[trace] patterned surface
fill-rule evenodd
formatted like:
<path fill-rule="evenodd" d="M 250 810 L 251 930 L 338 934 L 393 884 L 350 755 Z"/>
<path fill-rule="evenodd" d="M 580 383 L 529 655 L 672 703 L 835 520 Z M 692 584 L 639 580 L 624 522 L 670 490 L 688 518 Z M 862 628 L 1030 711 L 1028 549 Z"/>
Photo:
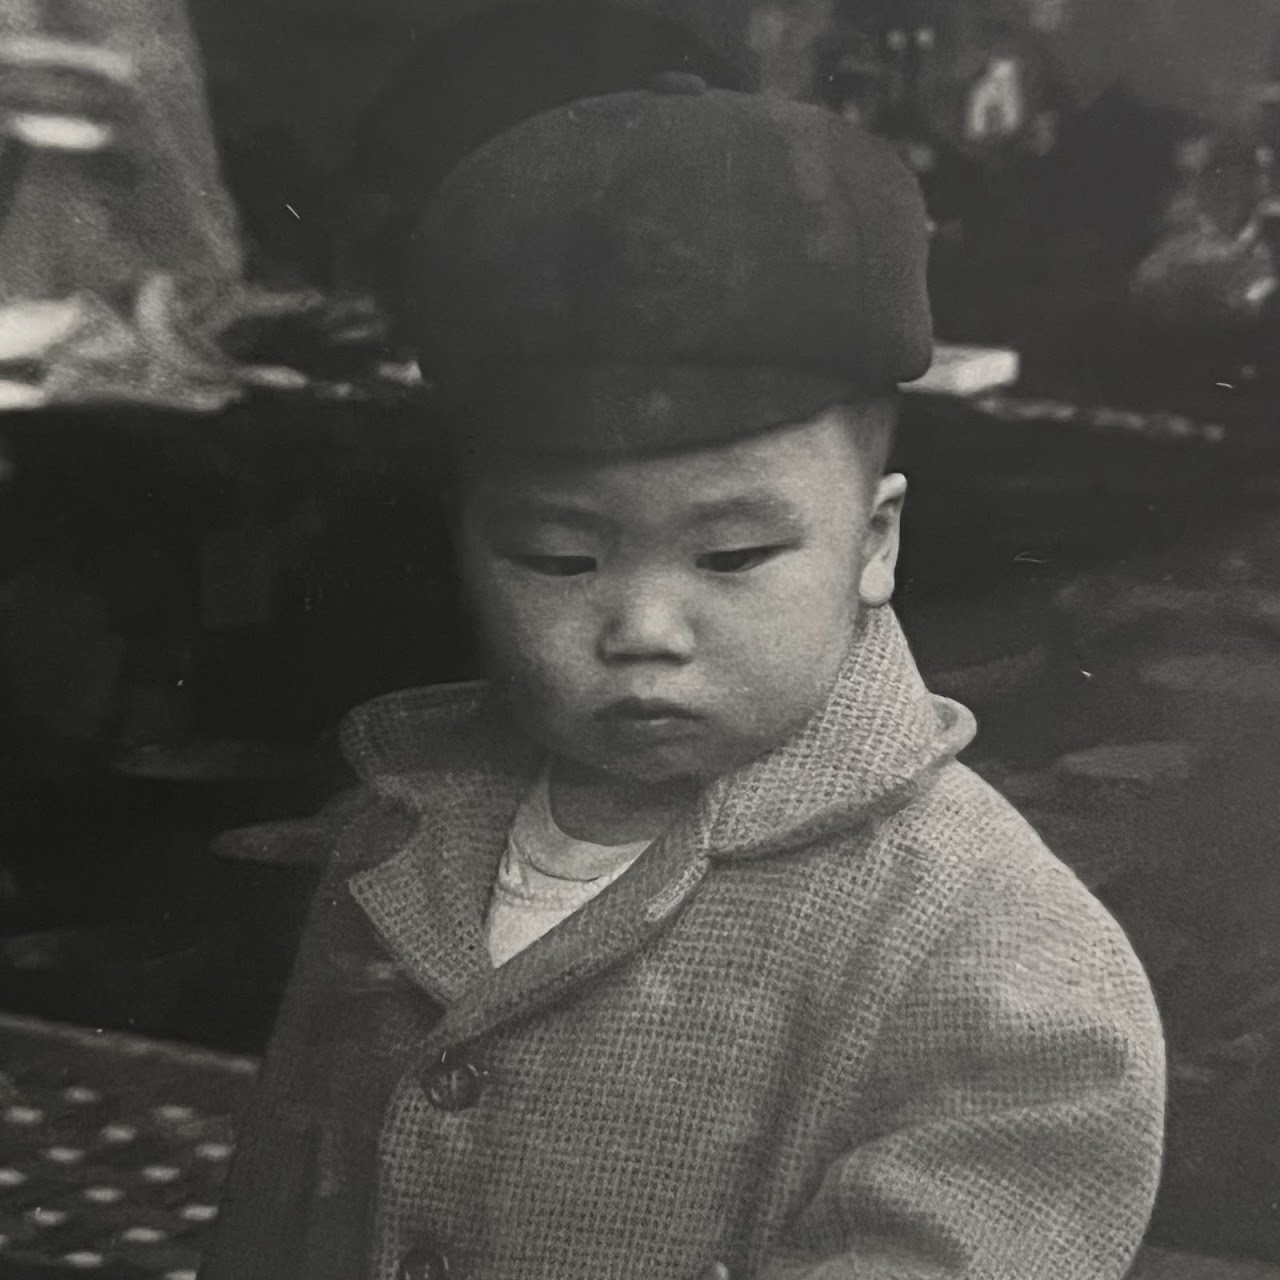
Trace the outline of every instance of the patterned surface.
<path fill-rule="evenodd" d="M 122 1279 L 194 1280 L 204 1238 L 214 1219 L 232 1143 L 234 1118 L 257 1070 L 254 1061 L 163 1044 L 128 1035 L 76 1029 L 0 1014 L 0 1227 L 0 1273 L 7 1263 L 58 1264 L 69 1272 L 103 1273 Z"/>
<path fill-rule="evenodd" d="M 230 1151 L 231 1124 L 256 1070 L 255 1062 L 114 1034 L 99 1034 L 0 1014 L 0 1054 L 7 1065 L 0 1081 L 0 1275 L 7 1276 L 6 1263 L 60 1266 L 66 1273 L 109 1274 L 122 1280 L 194 1276 Z M 1132 1280 L 1278 1280 L 1280 1271 L 1262 1264 L 1201 1258 L 1159 1250 L 1146 1250 Z"/>

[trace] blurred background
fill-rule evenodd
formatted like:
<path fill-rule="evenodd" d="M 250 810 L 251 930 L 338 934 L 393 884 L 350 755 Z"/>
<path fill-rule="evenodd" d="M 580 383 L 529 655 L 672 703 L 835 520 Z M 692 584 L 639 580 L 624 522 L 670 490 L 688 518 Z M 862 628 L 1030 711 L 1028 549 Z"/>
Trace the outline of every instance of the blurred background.
<path fill-rule="evenodd" d="M 912 480 L 899 608 L 931 685 L 972 705 L 982 728 L 968 761 L 1000 786 L 1122 921 L 1152 975 L 1171 1039 L 1170 1144 L 1165 1182 L 1139 1275 L 1155 1280 L 1280 1277 L 1280 175 L 1280 2 L 1276 0 L 654 0 L 187 0 L 9 0 L 0 10 L 0 1274 L 194 1275 L 244 1097 L 286 977 L 318 852 L 284 820 L 311 813 L 333 791 L 332 727 L 346 707 L 388 689 L 478 674 L 432 490 L 431 410 L 399 332 L 404 237 L 435 184 L 468 150 L 526 115 L 585 94 L 641 86 L 661 70 L 697 71 L 712 83 L 809 99 L 893 140 L 922 180 L 934 226 L 932 286 L 944 359 L 938 376 L 908 397 L 899 461 Z"/>

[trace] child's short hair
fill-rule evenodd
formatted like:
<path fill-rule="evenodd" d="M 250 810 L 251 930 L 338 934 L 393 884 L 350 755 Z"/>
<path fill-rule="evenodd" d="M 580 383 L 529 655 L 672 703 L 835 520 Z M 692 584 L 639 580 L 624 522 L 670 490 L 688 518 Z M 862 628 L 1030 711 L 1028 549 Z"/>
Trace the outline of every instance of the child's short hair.
<path fill-rule="evenodd" d="M 883 475 L 892 460 L 900 415 L 900 397 L 896 394 L 886 394 L 843 406 L 851 437 L 864 460 L 865 474 L 874 479 Z"/>
<path fill-rule="evenodd" d="M 460 514 L 461 505 L 477 479 L 495 468 L 520 467 L 522 460 L 581 460 L 594 455 L 581 449 L 556 452 L 533 448 L 496 452 L 490 445 L 486 425 L 473 413 L 460 408 L 441 419 L 432 460 L 439 500 L 452 518 Z M 885 473 L 894 451 L 900 410 L 900 396 L 892 393 L 845 402 L 828 408 L 839 412 L 862 462 L 862 473 L 873 481 Z M 660 451 L 671 452 L 688 446 L 678 442 Z M 611 451 L 593 456 L 616 458 L 618 454 Z"/>

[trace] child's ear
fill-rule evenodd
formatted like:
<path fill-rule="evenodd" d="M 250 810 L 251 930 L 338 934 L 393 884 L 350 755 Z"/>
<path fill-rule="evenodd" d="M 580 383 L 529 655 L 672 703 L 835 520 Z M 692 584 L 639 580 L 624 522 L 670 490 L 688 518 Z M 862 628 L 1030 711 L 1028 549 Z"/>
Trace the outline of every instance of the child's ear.
<path fill-rule="evenodd" d="M 896 564 L 899 551 L 901 514 L 908 483 L 903 475 L 895 473 L 882 476 L 876 485 L 864 541 L 862 567 L 859 583 L 859 598 L 864 606 L 879 607 L 888 603 L 894 593 Z"/>

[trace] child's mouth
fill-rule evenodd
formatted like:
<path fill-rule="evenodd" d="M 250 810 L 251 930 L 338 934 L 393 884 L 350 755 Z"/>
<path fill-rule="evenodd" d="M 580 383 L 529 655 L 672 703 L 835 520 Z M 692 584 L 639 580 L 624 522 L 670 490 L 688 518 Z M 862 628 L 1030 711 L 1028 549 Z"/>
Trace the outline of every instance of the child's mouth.
<path fill-rule="evenodd" d="M 624 698 L 605 706 L 595 713 L 595 719 L 627 737 L 649 740 L 662 740 L 684 737 L 697 730 L 704 717 L 680 703 L 657 699 Z"/>
<path fill-rule="evenodd" d="M 693 721 L 701 719 L 698 713 L 681 704 L 666 700 L 629 697 L 612 702 L 596 712 L 596 718 L 604 721 L 645 722 L 660 720 L 674 720 Z"/>

